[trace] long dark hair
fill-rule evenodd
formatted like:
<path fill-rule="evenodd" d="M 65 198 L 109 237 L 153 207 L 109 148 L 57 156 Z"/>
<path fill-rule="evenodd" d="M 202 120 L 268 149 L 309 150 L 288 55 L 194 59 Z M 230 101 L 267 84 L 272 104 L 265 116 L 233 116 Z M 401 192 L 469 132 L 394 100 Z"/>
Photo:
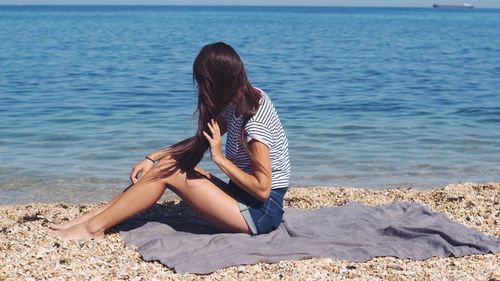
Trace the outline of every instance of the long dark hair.
<path fill-rule="evenodd" d="M 208 140 L 203 136 L 203 131 L 210 133 L 207 123 L 219 116 L 229 103 L 233 102 L 243 121 L 243 128 L 248 121 L 257 111 L 261 96 L 260 91 L 254 89 L 247 77 L 243 63 L 236 51 L 230 45 L 221 42 L 205 45 L 199 52 L 193 64 L 193 83 L 195 84 L 198 98 L 197 107 L 193 115 L 198 117 L 198 124 L 196 134 L 192 137 L 184 140 L 167 148 L 165 153 L 159 159 L 168 157 L 175 161 L 165 161 L 165 165 L 159 166 L 155 169 L 152 179 L 158 179 L 168 177 L 178 169 L 186 173 L 188 178 L 197 178 L 202 176 L 193 169 L 202 159 L 209 146 Z M 254 160 L 248 148 L 244 132 L 240 141 L 252 160 Z"/>

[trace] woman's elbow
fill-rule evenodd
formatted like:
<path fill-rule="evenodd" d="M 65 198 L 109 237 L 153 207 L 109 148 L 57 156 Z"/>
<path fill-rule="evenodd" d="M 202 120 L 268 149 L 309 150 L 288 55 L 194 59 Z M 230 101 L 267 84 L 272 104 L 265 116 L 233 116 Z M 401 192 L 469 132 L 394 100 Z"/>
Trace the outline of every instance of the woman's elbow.
<path fill-rule="evenodd" d="M 258 194 L 258 198 L 257 199 L 262 202 L 265 202 L 268 198 L 270 194 L 271 188 L 271 182 L 269 181 L 270 182 L 262 185 L 260 190 Z"/>

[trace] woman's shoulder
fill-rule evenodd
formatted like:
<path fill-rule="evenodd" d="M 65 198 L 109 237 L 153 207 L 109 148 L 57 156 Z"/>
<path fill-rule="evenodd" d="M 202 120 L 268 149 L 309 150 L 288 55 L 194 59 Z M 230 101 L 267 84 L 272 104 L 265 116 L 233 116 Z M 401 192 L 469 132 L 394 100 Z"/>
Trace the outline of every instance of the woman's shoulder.
<path fill-rule="evenodd" d="M 275 109 L 273 104 L 270 98 L 267 93 L 263 90 L 255 87 L 256 89 L 260 90 L 261 96 L 261 98 L 259 102 L 260 104 L 258 109 L 254 116 L 249 120 L 251 121 L 255 121 L 261 123 L 266 123 L 270 122 L 274 117 L 275 119 Z"/>
<path fill-rule="evenodd" d="M 268 94 L 262 89 L 255 87 L 253 87 L 260 91 L 261 97 L 260 101 L 259 102 L 259 107 L 258 112 L 261 111 L 266 110 L 267 112 L 266 108 L 274 108 L 274 106 Z"/>
<path fill-rule="evenodd" d="M 254 88 L 260 92 L 261 98 L 260 102 L 262 103 L 268 101 L 270 101 L 270 99 L 267 93 L 262 89 L 254 86 Z"/>

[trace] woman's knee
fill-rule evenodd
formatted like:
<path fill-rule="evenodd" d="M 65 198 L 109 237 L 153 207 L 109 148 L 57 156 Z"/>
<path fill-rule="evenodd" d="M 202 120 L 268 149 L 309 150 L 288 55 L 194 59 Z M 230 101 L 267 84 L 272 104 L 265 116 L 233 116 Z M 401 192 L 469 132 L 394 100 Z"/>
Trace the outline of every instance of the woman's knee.
<path fill-rule="evenodd" d="M 152 181 L 159 181 L 164 183 L 168 183 L 170 177 L 174 176 L 177 172 L 178 169 L 175 160 L 171 158 L 167 157 L 166 157 L 157 161 L 154 165 L 145 175 L 145 177 Z"/>
<path fill-rule="evenodd" d="M 197 165 L 194 169 L 195 171 L 199 173 L 203 176 L 209 179 L 211 178 L 211 174 L 206 171 L 198 166 Z"/>
<path fill-rule="evenodd" d="M 153 167 L 148 172 L 146 175 L 150 180 L 156 181 L 160 181 L 172 187 L 179 185 L 183 185 L 187 178 L 192 178 L 184 172 L 180 171 L 175 160 L 169 157 L 165 157 L 157 161 Z M 200 178 L 204 178 L 212 181 L 216 180 L 221 181 L 212 176 L 211 174 L 198 166 L 194 167 L 194 179 Z M 215 183 L 219 185 L 219 182 Z"/>

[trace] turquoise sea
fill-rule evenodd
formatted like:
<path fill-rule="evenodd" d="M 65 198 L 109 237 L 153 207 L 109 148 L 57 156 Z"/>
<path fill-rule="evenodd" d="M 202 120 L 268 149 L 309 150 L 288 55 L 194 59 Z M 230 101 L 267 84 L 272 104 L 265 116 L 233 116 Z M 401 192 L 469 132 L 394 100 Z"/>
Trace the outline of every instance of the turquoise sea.
<path fill-rule="evenodd" d="M 131 167 L 151 151 L 174 143 L 193 134 L 195 125 L 192 115 L 196 99 L 191 76 L 192 63 L 199 49 L 208 42 L 224 41 L 234 46 L 245 62 L 251 82 L 268 93 L 277 108 L 289 140 L 292 165 L 291 186 L 411 187 L 426 188 L 467 181 L 500 181 L 500 9 L 444 10 L 428 8 L 219 7 L 150 6 L 0 6 L 0 204 L 13 204 L 34 201 L 89 201 L 108 200 L 113 193 L 126 187 Z M 223 175 L 206 159 L 200 165 L 218 175 Z"/>

